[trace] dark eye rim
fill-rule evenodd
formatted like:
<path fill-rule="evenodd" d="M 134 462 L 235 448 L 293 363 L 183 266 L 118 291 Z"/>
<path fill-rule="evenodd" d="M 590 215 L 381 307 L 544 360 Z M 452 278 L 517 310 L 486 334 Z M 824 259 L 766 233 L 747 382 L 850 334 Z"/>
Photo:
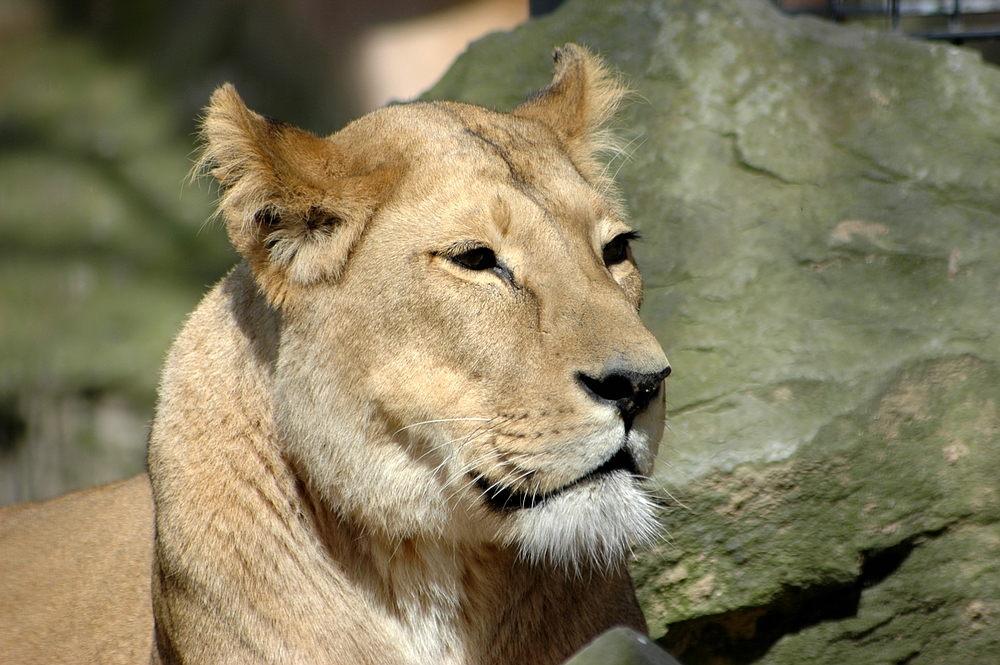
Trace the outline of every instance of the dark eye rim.
<path fill-rule="evenodd" d="M 454 263 L 462 267 L 472 271 L 486 271 L 495 269 L 498 265 L 498 261 L 496 256 L 492 249 L 486 246 L 474 246 L 455 253 L 451 253 L 447 254 L 447 258 Z"/>
<path fill-rule="evenodd" d="M 516 288 L 520 288 L 515 281 L 513 272 L 494 251 L 490 246 L 476 242 L 461 242 L 447 250 L 433 253 L 438 256 L 447 259 L 450 263 L 470 272 L 477 273 L 487 272 L 492 273 Z"/>
<path fill-rule="evenodd" d="M 606 266 L 609 267 L 625 262 L 629 257 L 629 253 L 630 241 L 641 240 L 641 234 L 635 230 L 630 230 L 617 235 L 604 245 L 602 252 L 602 257 Z"/>

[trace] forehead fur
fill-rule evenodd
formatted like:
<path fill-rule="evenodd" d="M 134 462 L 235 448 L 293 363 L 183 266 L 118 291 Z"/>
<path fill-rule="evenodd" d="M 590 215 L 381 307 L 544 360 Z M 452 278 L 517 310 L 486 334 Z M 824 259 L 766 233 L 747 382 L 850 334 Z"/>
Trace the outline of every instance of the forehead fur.
<path fill-rule="evenodd" d="M 584 213 L 586 218 L 625 217 L 617 189 L 603 166 L 599 170 L 588 162 L 578 162 L 562 137 L 547 124 L 528 118 L 456 102 L 416 102 L 381 109 L 353 123 L 340 133 L 357 145 L 368 146 L 382 154 L 398 154 L 398 159 L 406 161 L 408 177 L 419 182 L 433 174 L 442 179 L 441 186 L 462 183 L 469 187 L 474 179 L 505 182 L 545 209 L 573 207 L 573 213 Z M 477 191 L 471 190 L 463 196 L 474 196 Z"/>

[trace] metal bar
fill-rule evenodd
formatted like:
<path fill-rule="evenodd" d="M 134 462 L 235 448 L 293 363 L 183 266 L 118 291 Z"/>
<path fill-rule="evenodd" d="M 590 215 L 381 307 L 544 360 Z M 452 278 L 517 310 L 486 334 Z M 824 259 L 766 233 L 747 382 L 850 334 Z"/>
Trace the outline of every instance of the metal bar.
<path fill-rule="evenodd" d="M 906 33 L 911 36 L 920 38 L 938 40 L 977 40 L 1000 39 L 1000 28 L 995 29 L 954 31 L 940 31 L 920 32 Z"/>
<path fill-rule="evenodd" d="M 780 0 L 776 0 L 776 4 L 787 14 L 821 14 L 845 17 L 883 14 L 888 17 L 895 11 L 899 16 L 917 16 L 921 17 L 940 16 L 952 16 L 956 14 L 956 8 L 959 15 L 964 18 L 973 15 L 1000 14 L 1000 1 L 987 3 L 978 3 L 967 0 L 951 0 L 951 9 L 928 10 L 926 3 L 909 3 L 904 0 L 884 0 L 878 5 L 871 3 L 857 4 L 840 0 L 828 0 L 825 9 L 807 8 L 787 9 Z"/>

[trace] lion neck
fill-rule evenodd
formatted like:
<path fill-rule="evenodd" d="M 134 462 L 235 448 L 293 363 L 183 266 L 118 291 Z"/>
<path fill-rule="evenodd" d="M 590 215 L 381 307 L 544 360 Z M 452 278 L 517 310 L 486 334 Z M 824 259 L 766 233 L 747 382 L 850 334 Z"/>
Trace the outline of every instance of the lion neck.
<path fill-rule="evenodd" d="M 472 545 L 425 537 L 395 538 L 378 533 L 341 517 L 314 493 L 300 485 L 302 502 L 310 516 L 310 522 L 326 556 L 334 563 L 352 587 L 363 590 L 375 610 L 394 630 L 402 641 L 415 649 L 415 662 L 463 663 L 479 661 L 474 655 L 488 650 L 504 614 L 508 613 L 535 583 L 536 573 L 519 561 L 516 550 L 492 545 Z"/>

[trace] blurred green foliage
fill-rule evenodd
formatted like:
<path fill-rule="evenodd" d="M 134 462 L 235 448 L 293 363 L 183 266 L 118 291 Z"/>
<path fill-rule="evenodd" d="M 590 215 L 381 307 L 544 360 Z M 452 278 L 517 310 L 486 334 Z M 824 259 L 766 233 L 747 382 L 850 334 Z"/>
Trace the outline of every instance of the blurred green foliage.
<path fill-rule="evenodd" d="M 207 183 L 183 184 L 191 165 L 192 140 L 176 133 L 175 108 L 139 67 L 113 62 L 88 40 L 35 33 L 0 44 L 0 321 L 0 387 L 8 393 L 36 383 L 68 389 L 119 389 L 148 404 L 152 401 L 159 364 L 184 315 L 235 260 L 220 228 L 207 222 L 213 206 Z"/>
<path fill-rule="evenodd" d="M 47 5 L 14 1 L 0 8 L 0 403 L 0 502 L 39 498 L 136 473 L 144 467 L 145 430 L 151 419 L 160 366 L 173 336 L 203 293 L 238 260 L 219 225 L 211 221 L 214 194 L 208 181 L 187 182 L 196 138 L 183 128 L 181 105 L 143 64 L 112 56 L 100 43 L 82 34 L 58 30 Z"/>

